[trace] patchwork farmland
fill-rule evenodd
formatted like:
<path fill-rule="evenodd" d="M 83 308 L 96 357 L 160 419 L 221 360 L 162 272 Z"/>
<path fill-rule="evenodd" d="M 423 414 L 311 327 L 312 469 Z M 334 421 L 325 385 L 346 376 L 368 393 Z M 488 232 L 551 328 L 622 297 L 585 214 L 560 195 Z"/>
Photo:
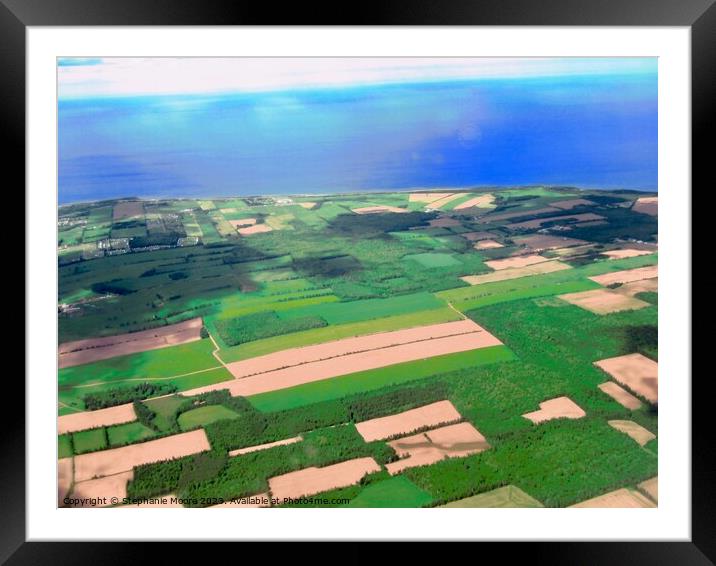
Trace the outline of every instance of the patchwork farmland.
<path fill-rule="evenodd" d="M 655 195 L 544 187 L 502 190 L 461 189 L 219 199 L 127 199 L 60 206 L 58 228 L 58 505 L 66 507 L 655 507 L 658 503 L 658 283 L 657 200 Z"/>

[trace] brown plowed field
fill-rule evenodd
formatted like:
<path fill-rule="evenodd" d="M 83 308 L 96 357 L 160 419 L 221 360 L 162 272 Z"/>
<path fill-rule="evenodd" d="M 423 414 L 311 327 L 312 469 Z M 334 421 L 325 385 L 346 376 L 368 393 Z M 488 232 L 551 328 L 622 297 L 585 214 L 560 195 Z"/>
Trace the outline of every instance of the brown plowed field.
<path fill-rule="evenodd" d="M 456 206 L 455 206 L 453 210 L 461 210 L 473 207 L 484 208 L 493 208 L 493 203 L 495 199 L 494 195 L 490 194 L 486 194 L 476 197 L 475 197 Z"/>
<path fill-rule="evenodd" d="M 502 244 L 494 240 L 489 240 L 485 240 L 479 241 L 474 245 L 474 249 L 478 250 L 485 249 L 491 249 L 504 247 Z"/>
<path fill-rule="evenodd" d="M 278 498 L 281 504 L 285 498 L 297 498 L 316 494 L 333 489 L 350 486 L 357 483 L 367 474 L 380 471 L 380 467 L 374 459 L 369 457 L 350 460 L 321 468 L 312 467 L 278 476 L 269 479 L 269 486 L 273 497 Z"/>
<path fill-rule="evenodd" d="M 112 505 L 111 498 L 115 497 L 121 500 L 127 496 L 127 484 L 133 477 L 133 470 L 124 472 L 96 479 L 92 479 L 75 484 L 71 496 L 73 498 L 106 498 L 103 503 L 93 505 L 90 501 L 77 505 L 83 507 L 104 507 Z"/>
<path fill-rule="evenodd" d="M 599 389 L 610 396 L 616 401 L 626 408 L 632 410 L 637 409 L 643 405 L 640 400 L 623 389 L 614 382 L 609 381 L 598 385 Z"/>
<path fill-rule="evenodd" d="M 522 415 L 536 424 L 550 420 L 560 418 L 578 419 L 586 415 L 585 411 L 567 397 L 563 396 L 540 403 L 540 410 Z"/>
<path fill-rule="evenodd" d="M 594 363 L 609 374 L 618 382 L 640 395 L 652 403 L 658 403 L 658 363 L 638 353 L 621 356 L 598 361 Z"/>
<path fill-rule="evenodd" d="M 58 506 L 63 506 L 62 501 L 68 493 L 73 480 L 73 470 L 72 457 L 58 459 Z"/>
<path fill-rule="evenodd" d="M 210 450 L 210 445 L 203 429 L 174 435 L 127 446 L 75 456 L 75 481 L 80 482 L 98 477 L 108 476 L 131 470 L 136 466 L 153 462 L 168 460 Z"/>
<path fill-rule="evenodd" d="M 389 416 L 364 421 L 356 424 L 356 428 L 366 442 L 407 434 L 422 428 L 436 426 L 460 420 L 461 416 L 450 401 L 444 400 Z"/>
<path fill-rule="evenodd" d="M 201 318 L 196 318 L 182 322 L 149 330 L 112 336 L 74 341 L 61 344 L 58 349 L 59 355 L 59 368 L 71 367 L 128 354 L 136 353 L 199 340 L 203 323 Z"/>
<path fill-rule="evenodd" d="M 515 243 L 525 246 L 533 251 L 538 252 L 549 249 L 564 248 L 586 244 L 585 241 L 577 239 L 550 235 L 536 234 L 523 237 L 514 238 Z"/>
<path fill-rule="evenodd" d="M 401 459 L 397 461 L 386 464 L 386 469 L 393 475 L 412 467 L 432 464 L 446 458 L 462 457 L 486 450 L 490 447 L 483 435 L 470 423 L 464 422 L 434 429 L 427 432 L 410 436 L 389 442 L 390 445 Z"/>
<path fill-rule="evenodd" d="M 269 232 L 273 230 L 268 224 L 258 224 L 246 227 L 237 229 L 237 232 L 243 236 L 249 236 L 255 234 Z"/>
<path fill-rule="evenodd" d="M 62 434 L 100 427 L 126 423 L 137 419 L 132 402 L 99 410 L 68 414 L 58 417 L 58 434 Z"/>
<path fill-rule="evenodd" d="M 634 211 L 654 216 L 658 216 L 658 197 L 643 197 L 636 200 L 632 208 Z"/>

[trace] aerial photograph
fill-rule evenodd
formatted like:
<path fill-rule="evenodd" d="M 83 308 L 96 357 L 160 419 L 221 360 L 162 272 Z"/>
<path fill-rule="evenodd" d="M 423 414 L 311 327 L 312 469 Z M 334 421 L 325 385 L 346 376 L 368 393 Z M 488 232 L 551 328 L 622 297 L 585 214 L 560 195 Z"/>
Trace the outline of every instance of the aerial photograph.
<path fill-rule="evenodd" d="M 59 507 L 528 508 L 657 508 L 658 502 L 658 70 L 656 58 L 194 57 L 68 57 L 57 59 L 58 188 L 57 193 L 57 486 Z"/>

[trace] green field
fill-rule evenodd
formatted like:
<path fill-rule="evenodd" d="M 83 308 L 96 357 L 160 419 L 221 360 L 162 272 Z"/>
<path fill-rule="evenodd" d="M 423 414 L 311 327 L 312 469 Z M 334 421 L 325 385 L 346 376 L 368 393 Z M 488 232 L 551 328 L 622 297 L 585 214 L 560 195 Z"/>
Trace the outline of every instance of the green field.
<path fill-rule="evenodd" d="M 110 446 L 120 446 L 137 442 L 150 438 L 156 435 L 155 431 L 138 422 L 134 422 L 106 428 Z"/>
<path fill-rule="evenodd" d="M 389 508 L 394 507 L 405 508 L 415 508 L 427 505 L 432 501 L 431 495 L 417 486 L 403 475 L 371 484 L 361 491 L 346 507 Z"/>
<path fill-rule="evenodd" d="M 59 436 L 58 437 L 58 459 L 69 457 L 73 455 L 72 439 L 70 434 L 64 434 Z"/>
<path fill-rule="evenodd" d="M 365 371 L 253 396 L 249 398 L 252 404 L 261 411 L 266 412 L 278 411 L 342 397 L 351 394 L 379 389 L 383 387 L 420 379 L 432 375 L 489 364 L 508 361 L 514 359 L 514 354 L 504 346 L 493 346 L 486 348 L 404 363 L 377 369 Z"/>
<path fill-rule="evenodd" d="M 206 339 L 180 345 L 123 356 L 88 364 L 61 369 L 59 373 L 60 401 L 70 407 L 83 408 L 82 397 L 88 392 L 123 386 L 131 386 L 143 382 L 159 381 L 176 385 L 180 391 L 227 380 L 233 378 L 211 354 L 214 348 L 211 340 Z M 72 409 L 65 409 L 66 414 Z"/>
<path fill-rule="evenodd" d="M 201 407 L 182 413 L 178 419 L 178 423 L 181 430 L 190 430 L 199 427 L 224 419 L 231 419 L 237 417 L 237 413 L 221 405 L 213 405 L 211 406 Z"/>
<path fill-rule="evenodd" d="M 452 255 L 443 253 L 424 253 L 420 254 L 405 255 L 404 259 L 410 261 L 414 261 L 426 268 L 447 267 L 460 265 L 459 261 L 455 259 Z"/>
<path fill-rule="evenodd" d="M 280 317 L 287 320 L 300 317 L 315 316 L 322 318 L 330 324 L 344 324 L 365 321 L 385 317 L 411 313 L 417 311 L 437 309 L 444 306 L 444 302 L 429 293 L 417 293 L 384 299 L 372 299 L 339 303 L 330 303 L 288 310 L 280 313 Z"/>
<path fill-rule="evenodd" d="M 75 455 L 107 448 L 108 446 L 106 429 L 102 428 L 97 429 L 94 429 L 73 433 L 72 439 Z"/>

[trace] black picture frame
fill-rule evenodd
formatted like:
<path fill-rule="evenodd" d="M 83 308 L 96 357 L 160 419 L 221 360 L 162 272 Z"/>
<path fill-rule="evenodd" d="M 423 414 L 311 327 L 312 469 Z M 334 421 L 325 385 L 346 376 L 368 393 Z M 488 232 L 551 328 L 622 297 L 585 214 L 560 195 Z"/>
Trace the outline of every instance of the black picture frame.
<path fill-rule="evenodd" d="M 4 161 L 8 192 L 25 185 L 25 33 L 28 26 L 165 25 L 444 25 L 476 26 L 491 25 L 613 26 L 685 26 L 691 29 L 692 81 L 692 178 L 694 186 L 714 187 L 713 161 L 708 136 L 713 138 L 713 106 L 716 96 L 716 0 L 407 0 L 387 0 L 349 5 L 320 3 L 320 9 L 312 10 L 304 3 L 283 3 L 279 9 L 270 4 L 219 0 L 0 0 L 0 83 Z M 705 372 L 692 381 L 692 542 L 615 543 L 546 543 L 500 544 L 500 559 L 509 561 L 522 559 L 553 564 L 716 564 L 716 489 L 714 485 L 714 444 L 710 434 L 710 376 Z M 16 418 L 5 420 L 1 437 L 3 461 L 0 486 L 0 561 L 11 565 L 144 562 L 152 544 L 25 542 L 25 434 L 24 404 Z M 349 551 L 324 548 L 320 555 L 358 562 L 363 557 L 372 561 L 370 543 Z M 162 560 L 188 562 L 192 557 L 185 545 L 162 545 Z M 24 384 L 19 379 L 6 379 L 12 399 L 24 398 Z"/>

